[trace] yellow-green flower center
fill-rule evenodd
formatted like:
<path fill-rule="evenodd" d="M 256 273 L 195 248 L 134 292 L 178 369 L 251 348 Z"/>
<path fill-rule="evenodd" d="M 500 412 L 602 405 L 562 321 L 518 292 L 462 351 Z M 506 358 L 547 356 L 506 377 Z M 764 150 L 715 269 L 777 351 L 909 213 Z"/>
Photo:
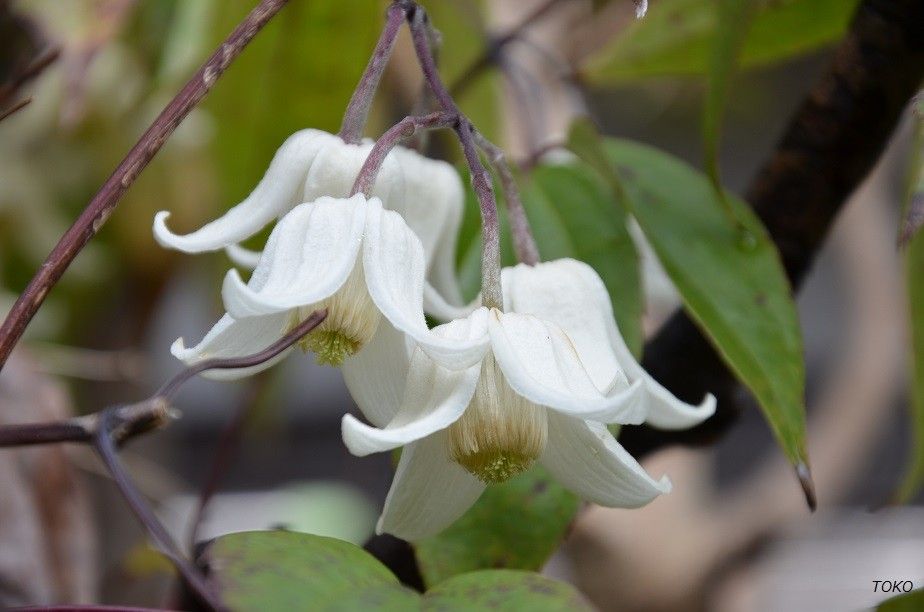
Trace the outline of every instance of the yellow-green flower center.
<path fill-rule="evenodd" d="M 320 325 L 302 339 L 299 344 L 303 351 L 315 353 L 317 363 L 323 365 L 340 366 L 345 360 L 358 352 L 373 336 L 377 330 L 381 315 L 371 298 L 366 287 L 361 262 L 357 264 L 341 288 L 329 297 L 317 303 L 293 309 L 286 329 L 292 329 L 313 312 L 324 308 L 328 309 L 328 315 Z"/>
<path fill-rule="evenodd" d="M 504 482 L 528 469 L 544 450 L 547 439 L 547 418 L 544 409 L 521 397 L 512 390 L 504 378 L 492 355 L 488 354 L 483 362 L 476 392 L 461 418 L 449 427 L 450 457 L 483 482 L 492 484 Z"/>

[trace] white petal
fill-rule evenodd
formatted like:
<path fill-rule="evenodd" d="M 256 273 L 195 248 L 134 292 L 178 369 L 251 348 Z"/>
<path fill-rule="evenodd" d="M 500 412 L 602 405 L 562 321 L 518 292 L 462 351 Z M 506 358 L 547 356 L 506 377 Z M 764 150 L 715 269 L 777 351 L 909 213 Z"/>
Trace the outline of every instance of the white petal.
<path fill-rule="evenodd" d="M 597 388 L 605 393 L 626 388 L 629 383 L 607 340 L 608 334 L 607 318 L 613 320 L 608 294 L 605 305 L 608 310 L 602 312 L 602 306 L 596 302 L 596 294 L 589 292 L 582 279 L 576 275 L 573 264 L 580 264 L 573 259 L 560 259 L 531 266 L 524 264 L 502 269 L 502 286 L 504 291 L 505 305 L 508 311 L 533 315 L 552 322 L 561 327 L 571 340 L 586 370 Z"/>
<path fill-rule="evenodd" d="M 568 336 L 557 326 L 534 316 L 500 312 L 493 308 L 487 322 L 495 357 L 512 389 L 520 395 L 535 403 L 563 413 L 601 421 L 628 424 L 642 423 L 645 415 L 640 397 L 641 383 L 619 393 L 604 396 L 594 385 L 582 364 Z"/>
<path fill-rule="evenodd" d="M 215 250 L 240 241 L 254 234 L 271 221 L 285 213 L 301 201 L 301 189 L 306 175 L 320 150 L 334 142 L 342 142 L 335 136 L 319 130 L 307 129 L 295 133 L 286 140 L 276 153 L 265 175 L 247 198 L 214 221 L 187 235 L 175 235 L 165 225 L 170 213 L 165 210 L 156 214 L 154 225 L 154 236 L 161 245 L 186 252 L 198 252 Z"/>
<path fill-rule="evenodd" d="M 462 299 L 455 268 L 456 244 L 461 223 L 464 201 L 464 188 L 459 174 L 451 164 L 425 157 L 414 151 L 398 146 L 391 154 L 399 163 L 404 177 L 404 197 L 392 199 L 384 203 L 386 207 L 401 214 L 421 241 L 425 254 L 427 277 L 443 301 L 453 306 L 462 305 Z M 424 305 L 428 313 L 446 319 L 441 313 L 428 311 L 426 297 Z"/>
<path fill-rule="evenodd" d="M 287 320 L 287 312 L 269 315 L 236 320 L 226 313 L 195 347 L 185 348 L 183 338 L 177 339 L 171 347 L 172 354 L 187 364 L 192 365 L 206 359 L 239 357 L 257 353 L 280 339 Z M 282 360 L 292 348 L 290 348 L 268 361 L 254 367 L 230 370 L 212 370 L 203 374 L 204 377 L 220 380 L 227 380 L 241 378 L 266 369 Z"/>
<path fill-rule="evenodd" d="M 470 318 L 469 335 L 450 339 L 431 333 L 426 324 L 423 313 L 424 259 L 420 241 L 397 212 L 383 210 L 378 199 L 372 198 L 369 202 L 364 241 L 363 262 L 365 276 L 372 299 L 385 317 L 398 329 L 409 335 L 436 361 L 452 369 L 467 368 L 480 361 L 489 343 L 485 327 L 486 313 L 476 311 Z"/>
<path fill-rule="evenodd" d="M 682 429 L 698 424 L 713 414 L 715 409 L 715 398 L 709 394 L 698 407 L 679 400 L 645 371 L 632 354 L 618 330 L 608 292 L 598 274 L 586 263 L 570 259 L 561 259 L 531 267 L 521 265 L 503 270 L 506 296 L 513 311 L 535 315 L 559 325 L 572 340 L 581 359 L 598 388 L 608 393 L 621 386 L 612 382 L 612 371 L 623 370 L 630 382 L 643 381 L 647 391 L 645 398 L 646 422 L 654 426 L 667 429 Z"/>
<path fill-rule="evenodd" d="M 670 492 L 672 486 L 666 476 L 655 481 L 618 442 L 602 424 L 556 414 L 549 412 L 548 441 L 540 461 L 557 481 L 583 499 L 608 507 L 635 508 L 645 505 L 661 494 Z"/>
<path fill-rule="evenodd" d="M 356 264 L 365 220 L 366 200 L 361 194 L 349 199 L 320 198 L 314 202 L 300 205 L 288 213 L 275 227 L 250 283 L 245 286 L 237 270 L 230 270 L 225 279 L 222 294 L 228 312 L 238 318 L 310 305 L 330 296 L 341 287 Z M 254 279 L 261 279 L 258 288 Z"/>
<path fill-rule="evenodd" d="M 443 321 L 449 321 L 454 319 L 465 318 L 481 305 L 481 299 L 480 295 L 469 304 L 462 306 L 455 306 L 447 302 L 439 292 L 428 282 L 424 283 L 423 304 L 424 313 L 425 312 Z"/>
<path fill-rule="evenodd" d="M 247 268 L 252 270 L 256 268 L 263 252 L 247 249 L 236 243 L 225 247 L 226 254 L 233 263 L 240 267 Z"/>
<path fill-rule="evenodd" d="M 347 144 L 337 138 L 337 146 L 326 146 L 318 155 L 304 179 L 303 194 L 304 201 L 312 201 L 323 196 L 346 198 L 352 190 L 353 185 L 374 144 L 370 139 L 360 144 Z M 404 191 L 404 176 L 393 154 L 389 154 L 383 162 L 370 193 L 365 195 L 378 197 L 384 202 L 389 202 L 394 198 L 400 198 Z"/>
<path fill-rule="evenodd" d="M 437 364 L 418 348 L 412 356 L 405 389 L 400 408 L 385 428 L 371 427 L 362 423 L 351 415 L 344 415 L 342 422 L 342 431 L 344 443 L 353 454 L 360 456 L 392 449 L 421 439 L 447 427 L 460 418 L 473 397 L 480 373 L 480 364 L 461 370 L 450 370 Z"/>
<path fill-rule="evenodd" d="M 483 492 L 485 485 L 449 458 L 447 452 L 448 446 L 445 432 L 441 432 L 404 447 L 395 476 L 376 529 L 376 533 L 389 533 L 410 541 L 415 541 L 438 533 L 462 516 Z"/>
<path fill-rule="evenodd" d="M 401 403 L 408 371 L 410 350 L 405 334 L 396 330 L 386 321 L 381 321 L 373 338 L 354 356 L 349 358 L 340 366 L 347 388 L 362 413 L 370 422 L 379 427 L 384 427 L 396 414 Z"/>

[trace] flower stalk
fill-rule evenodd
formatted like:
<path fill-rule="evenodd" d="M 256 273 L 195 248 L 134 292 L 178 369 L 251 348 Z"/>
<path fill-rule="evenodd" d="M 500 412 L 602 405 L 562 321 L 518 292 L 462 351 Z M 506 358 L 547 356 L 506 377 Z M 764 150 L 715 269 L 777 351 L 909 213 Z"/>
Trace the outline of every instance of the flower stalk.
<path fill-rule="evenodd" d="M 373 53 L 348 104 L 343 118 L 339 136 L 346 144 L 356 144 L 360 142 L 376 90 L 393 51 L 398 33 L 404 18 L 404 10 L 399 4 L 391 4 L 386 13 L 386 22 Z"/>
<path fill-rule="evenodd" d="M 458 119 L 454 126 L 462 147 L 465 158 L 470 170 L 473 187 L 479 201 L 482 223 L 482 302 L 484 306 L 501 310 L 503 303 L 500 281 L 500 240 L 496 200 L 489 174 L 480 160 L 474 138 L 475 130 L 468 118 L 461 112 L 439 75 L 431 48 L 431 30 L 426 13 L 423 8 L 413 2 L 402 2 L 410 29 L 414 47 L 425 80 L 437 101 L 444 111 L 456 114 Z"/>

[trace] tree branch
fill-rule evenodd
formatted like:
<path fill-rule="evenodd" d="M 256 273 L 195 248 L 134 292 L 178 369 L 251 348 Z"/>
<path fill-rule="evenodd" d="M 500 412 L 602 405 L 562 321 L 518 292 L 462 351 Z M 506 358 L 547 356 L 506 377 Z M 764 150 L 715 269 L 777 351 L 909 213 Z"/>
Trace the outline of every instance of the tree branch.
<path fill-rule="evenodd" d="M 746 196 L 779 248 L 786 272 L 795 289 L 799 289 L 836 216 L 854 189 L 860 184 L 879 158 L 907 103 L 924 78 L 924 4 L 919 0 L 862 0 L 846 36 L 836 48 L 832 62 L 798 109 L 777 147 L 751 183 Z M 685 313 L 679 311 L 668 321 L 654 339 L 647 344 L 643 365 L 647 371 L 681 398 L 697 402 L 707 391 L 717 395 L 718 405 L 715 416 L 694 429 L 674 432 L 657 431 L 646 427 L 625 427 L 620 440 L 633 455 L 641 455 L 672 443 L 704 444 L 723 434 L 736 419 L 744 392 L 711 344 Z"/>
<path fill-rule="evenodd" d="M 13 306 L 0 329 L 0 369 L 47 295 L 77 255 L 106 222 L 121 198 L 180 123 L 211 89 L 217 80 L 263 26 L 287 4 L 288 0 L 263 0 L 234 30 L 159 115 L 88 204 L 82 213 L 59 241 Z"/>

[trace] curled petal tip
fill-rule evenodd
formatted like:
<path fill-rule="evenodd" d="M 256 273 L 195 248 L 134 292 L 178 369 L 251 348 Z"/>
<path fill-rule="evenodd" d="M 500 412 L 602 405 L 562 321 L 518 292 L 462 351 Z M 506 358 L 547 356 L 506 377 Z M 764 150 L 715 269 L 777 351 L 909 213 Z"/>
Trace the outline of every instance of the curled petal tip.
<path fill-rule="evenodd" d="M 817 498 L 813 479 L 809 466 L 804 462 L 800 462 L 795 466 L 796 474 L 804 494 L 806 502 L 811 512 L 814 512 L 817 508 Z"/>

